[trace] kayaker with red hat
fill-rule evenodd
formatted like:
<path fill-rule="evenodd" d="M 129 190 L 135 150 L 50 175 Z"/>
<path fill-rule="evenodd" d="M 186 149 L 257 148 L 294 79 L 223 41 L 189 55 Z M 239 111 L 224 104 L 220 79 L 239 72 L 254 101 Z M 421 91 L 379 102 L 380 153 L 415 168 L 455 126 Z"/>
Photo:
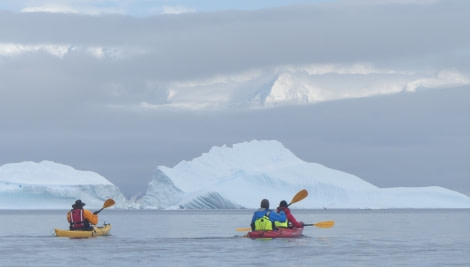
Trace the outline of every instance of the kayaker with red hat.
<path fill-rule="evenodd" d="M 67 213 L 67 219 L 70 224 L 70 230 L 93 230 L 93 225 L 96 225 L 98 222 L 98 214 L 82 208 L 86 205 L 80 199 L 75 201 L 75 202 L 72 206 L 72 210 Z"/>
<path fill-rule="evenodd" d="M 286 214 L 286 220 L 282 222 L 277 222 L 275 223 L 276 227 L 290 228 L 294 227 L 297 228 L 301 228 L 304 226 L 303 222 L 298 222 L 292 214 L 290 210 L 286 201 L 284 200 L 283 199 L 280 203 L 278 209 L 277 207 L 277 211 L 278 213 L 282 211 Z"/>
<path fill-rule="evenodd" d="M 261 208 L 254 212 L 252 219 L 251 225 L 252 231 L 266 231 L 275 230 L 275 221 L 281 222 L 286 221 L 286 216 L 283 210 L 278 213 L 274 211 L 269 209 L 269 202 L 266 198 L 261 201 Z"/>

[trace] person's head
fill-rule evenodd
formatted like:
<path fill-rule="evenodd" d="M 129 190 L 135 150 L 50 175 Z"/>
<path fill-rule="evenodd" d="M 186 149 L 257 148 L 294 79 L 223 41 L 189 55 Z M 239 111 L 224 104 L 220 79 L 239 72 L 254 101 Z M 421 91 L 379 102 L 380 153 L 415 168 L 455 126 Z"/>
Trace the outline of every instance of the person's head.
<path fill-rule="evenodd" d="M 288 207 L 288 205 L 286 201 L 284 200 L 282 200 L 279 205 L 279 207 Z"/>
<path fill-rule="evenodd" d="M 74 204 L 73 203 L 72 208 L 77 209 L 83 208 L 84 205 L 85 207 L 85 203 L 84 203 L 79 199 L 80 200 L 76 200 Z"/>
<path fill-rule="evenodd" d="M 261 202 L 261 208 L 269 209 L 269 201 L 267 199 L 263 199 Z"/>

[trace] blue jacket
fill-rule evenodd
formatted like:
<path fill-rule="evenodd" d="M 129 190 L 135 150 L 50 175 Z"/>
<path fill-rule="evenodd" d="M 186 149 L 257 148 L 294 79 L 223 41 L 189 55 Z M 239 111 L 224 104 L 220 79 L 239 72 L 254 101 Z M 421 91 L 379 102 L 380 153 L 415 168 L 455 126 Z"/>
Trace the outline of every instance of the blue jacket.
<path fill-rule="evenodd" d="M 279 221 L 282 222 L 286 221 L 286 218 L 287 220 L 285 213 L 281 209 L 280 213 L 276 213 L 276 211 L 265 209 L 260 208 L 260 209 L 254 212 L 251 224 L 252 226 L 256 220 L 263 217 L 269 210 L 269 218 L 271 222 Z"/>

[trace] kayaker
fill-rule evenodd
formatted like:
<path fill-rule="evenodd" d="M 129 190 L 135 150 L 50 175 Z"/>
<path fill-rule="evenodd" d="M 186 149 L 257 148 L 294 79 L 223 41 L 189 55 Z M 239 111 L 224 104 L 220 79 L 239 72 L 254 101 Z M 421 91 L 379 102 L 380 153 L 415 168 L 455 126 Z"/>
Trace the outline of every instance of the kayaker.
<path fill-rule="evenodd" d="M 72 210 L 67 213 L 67 219 L 70 224 L 70 230 L 92 230 L 94 225 L 98 224 L 98 214 L 82 208 L 85 204 L 80 199 L 75 201 L 75 202 L 72 206 Z"/>
<path fill-rule="evenodd" d="M 284 212 L 286 215 L 286 220 L 282 222 L 277 222 L 275 223 L 276 227 L 291 228 L 295 227 L 296 228 L 301 228 L 304 226 L 303 222 L 298 222 L 292 214 L 290 210 L 286 201 L 284 200 L 283 199 L 280 203 L 278 209 L 277 207 L 277 212 L 284 211 Z"/>
<path fill-rule="evenodd" d="M 282 222 L 287 220 L 286 216 L 284 211 L 277 212 L 269 209 L 269 202 L 266 198 L 261 201 L 260 209 L 254 212 L 251 223 L 251 227 L 253 231 L 266 231 L 275 230 L 275 221 Z"/>

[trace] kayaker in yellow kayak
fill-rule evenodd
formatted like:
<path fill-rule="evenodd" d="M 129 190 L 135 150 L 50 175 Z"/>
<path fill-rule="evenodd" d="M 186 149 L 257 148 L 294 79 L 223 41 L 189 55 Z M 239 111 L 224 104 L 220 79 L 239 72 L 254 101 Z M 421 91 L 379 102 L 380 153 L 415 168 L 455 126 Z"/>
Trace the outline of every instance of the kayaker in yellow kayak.
<path fill-rule="evenodd" d="M 90 211 L 82 208 L 86 205 L 80 200 L 76 200 L 72 206 L 72 210 L 67 213 L 67 219 L 70 224 L 70 230 L 93 230 L 93 225 L 96 225 L 98 222 L 98 216 L 97 212 L 93 213 Z"/>
<path fill-rule="evenodd" d="M 301 228 L 305 225 L 304 224 L 303 222 L 298 222 L 292 214 L 290 210 L 286 201 L 283 199 L 280 203 L 278 209 L 277 207 L 277 212 L 283 211 L 286 215 L 286 220 L 282 222 L 275 222 L 276 227 L 291 228 L 295 227 L 296 228 Z"/>
<path fill-rule="evenodd" d="M 276 229 L 274 225 L 276 221 L 281 222 L 286 221 L 286 216 L 283 210 L 278 213 L 275 211 L 269 209 L 269 202 L 266 198 L 261 201 L 261 208 L 254 212 L 252 219 L 251 225 L 252 231 L 268 231 Z"/>

